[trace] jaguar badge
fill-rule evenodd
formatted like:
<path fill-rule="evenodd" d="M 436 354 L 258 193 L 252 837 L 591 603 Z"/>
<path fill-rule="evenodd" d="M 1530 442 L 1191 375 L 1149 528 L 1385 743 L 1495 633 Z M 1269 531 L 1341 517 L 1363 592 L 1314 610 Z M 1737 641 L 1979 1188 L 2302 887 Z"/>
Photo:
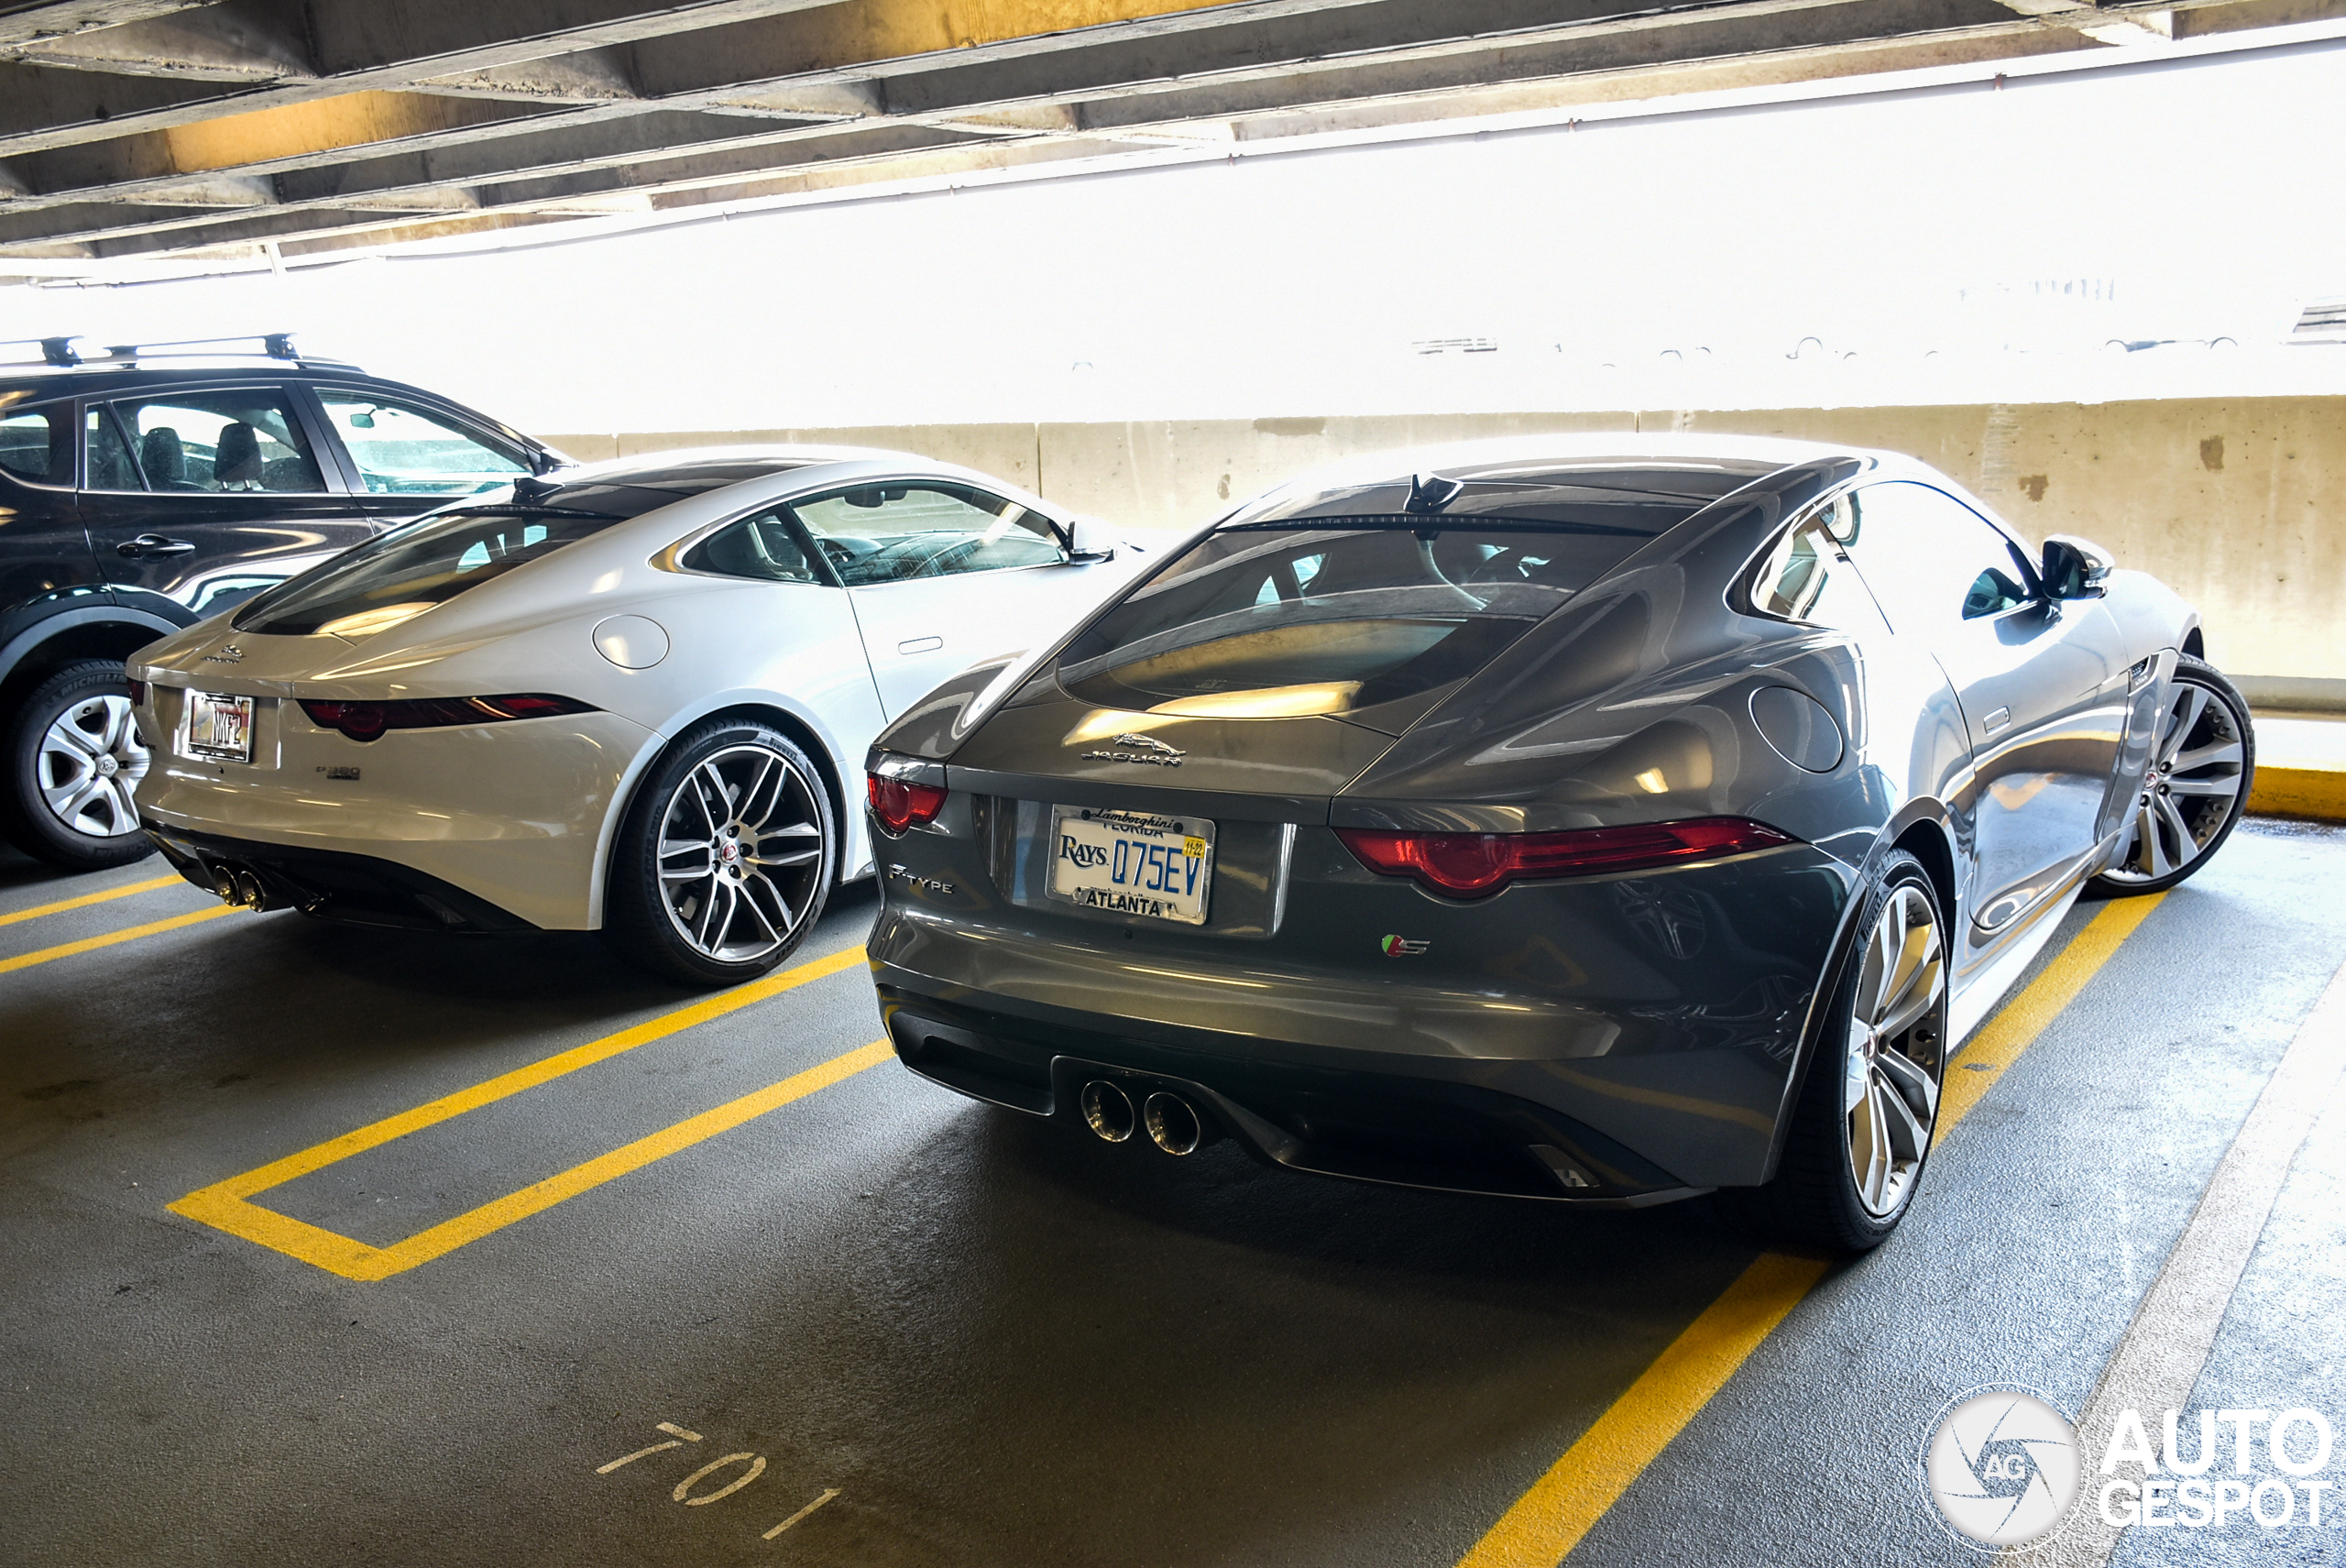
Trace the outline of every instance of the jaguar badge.
<path fill-rule="evenodd" d="M 1084 759 L 1172 767 L 1179 767 L 1187 753 L 1146 734 L 1128 732 L 1117 735 L 1112 743 L 1113 750 L 1093 750 L 1081 754 Z"/>

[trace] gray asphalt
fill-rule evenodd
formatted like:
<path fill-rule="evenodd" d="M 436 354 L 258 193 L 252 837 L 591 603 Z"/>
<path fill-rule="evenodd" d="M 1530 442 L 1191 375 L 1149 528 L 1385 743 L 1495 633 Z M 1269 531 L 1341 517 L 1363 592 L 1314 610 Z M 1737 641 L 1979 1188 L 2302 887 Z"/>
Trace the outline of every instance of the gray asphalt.
<path fill-rule="evenodd" d="M 591 938 L 411 938 L 240 914 L 0 975 L 1 1563 L 33 1564 L 1451 1564 L 1756 1255 L 1703 1203 L 1618 1216 L 1389 1191 L 1262 1171 L 1224 1144 L 1187 1161 L 1101 1145 L 951 1097 L 887 1062 L 382 1281 L 356 1283 L 167 1211 L 182 1194 L 694 1001 L 614 963 Z M 1915 1456 L 1946 1398 L 1979 1382 L 2021 1381 L 2081 1405 L 2257 1091 L 2346 950 L 2346 831 L 2250 823 L 2205 873 L 2168 898 L 1936 1153 L 1918 1209 L 1891 1246 L 1829 1275 L 1595 1528 L 1573 1563 L 1968 1563 L 1922 1500 Z M 300 1178 L 258 1200 L 277 1212 L 381 1245 L 877 1038 L 868 981 L 853 968 Z M 2346 1111 L 2332 1110 L 2308 1142 L 2237 1296 L 2194 1404 L 2324 1408 L 2339 1424 L 2346 1475 Z M 2346 1563 L 2346 1532 L 2235 1528 L 2222 1534 L 2132 1531 L 2118 1562 Z M 206 906 L 176 886 L 0 927 L 0 960 Z M 161 873 L 157 862 L 80 879 L 0 859 L 0 916 Z M 850 892 L 800 958 L 852 948 L 872 918 L 872 894 Z M 729 1455 L 688 1496 L 758 1475 L 715 1503 L 678 1503 L 677 1484 Z M 774 1541 L 763 1533 L 833 1488 L 837 1495 Z M 599 1475 L 598 1465 L 663 1441 L 678 1444 Z"/>

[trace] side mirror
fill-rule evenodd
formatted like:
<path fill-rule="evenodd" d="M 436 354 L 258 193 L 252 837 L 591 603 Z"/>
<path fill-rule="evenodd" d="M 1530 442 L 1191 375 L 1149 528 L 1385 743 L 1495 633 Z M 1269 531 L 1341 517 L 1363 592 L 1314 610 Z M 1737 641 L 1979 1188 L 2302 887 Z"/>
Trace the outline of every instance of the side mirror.
<path fill-rule="evenodd" d="M 2040 576 L 2047 598 L 2057 600 L 2104 597 L 2107 590 L 2106 581 L 2113 564 L 2108 552 L 2088 541 L 2072 536 L 2054 535 L 2045 541 Z"/>
<path fill-rule="evenodd" d="M 1064 524 L 1069 564 L 1093 564 L 1112 560 L 1117 552 L 1114 543 L 1087 544 L 1086 540 L 1097 541 L 1102 527 L 1096 520 L 1070 518 Z"/>

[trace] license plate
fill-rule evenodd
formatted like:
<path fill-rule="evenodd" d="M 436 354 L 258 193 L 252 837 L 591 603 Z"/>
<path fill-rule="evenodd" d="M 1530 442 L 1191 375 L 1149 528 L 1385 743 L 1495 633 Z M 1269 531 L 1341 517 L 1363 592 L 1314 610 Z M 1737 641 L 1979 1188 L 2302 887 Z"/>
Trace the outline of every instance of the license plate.
<path fill-rule="evenodd" d="M 251 696 L 205 693 L 192 690 L 186 693 L 179 745 L 182 754 L 201 760 L 251 762 L 254 700 Z"/>
<path fill-rule="evenodd" d="M 1089 908 L 1193 925 L 1205 922 L 1211 872 L 1214 823 L 1200 818 L 1063 806 L 1053 807 L 1050 896 Z"/>

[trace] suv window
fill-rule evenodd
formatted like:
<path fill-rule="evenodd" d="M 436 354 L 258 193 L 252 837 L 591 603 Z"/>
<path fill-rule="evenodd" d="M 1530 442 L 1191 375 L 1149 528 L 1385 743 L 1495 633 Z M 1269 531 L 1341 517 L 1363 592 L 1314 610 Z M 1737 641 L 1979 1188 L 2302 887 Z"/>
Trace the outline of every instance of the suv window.
<path fill-rule="evenodd" d="M 1898 632 L 1933 638 L 1956 622 L 1993 616 L 2028 602 L 2029 566 L 2005 535 L 1968 506 L 1935 488 L 1908 480 L 1869 486 L 1858 493 L 1858 526 L 1849 546 L 1849 554 Z"/>
<path fill-rule="evenodd" d="M 16 477 L 37 483 L 64 486 L 71 483 L 71 443 L 60 438 L 70 422 L 70 410 L 60 404 L 38 407 L 0 407 L 0 466 Z"/>
<path fill-rule="evenodd" d="M 98 421 L 93 420 L 89 488 L 137 489 L 140 474 L 150 492 L 317 492 L 325 487 L 283 393 L 269 388 L 243 388 L 121 400 L 112 405 L 126 438 L 134 443 L 137 471 L 123 484 L 109 466 L 110 454 Z"/>
<path fill-rule="evenodd" d="M 483 491 L 531 471 L 520 454 L 501 444 L 491 444 L 446 418 L 407 403 L 347 391 L 321 389 L 319 395 L 328 418 L 358 468 L 366 492 L 376 494 L 463 495 Z"/>
<path fill-rule="evenodd" d="M 1050 520 L 1019 504 L 965 487 L 908 484 L 863 486 L 793 505 L 790 510 L 808 530 L 850 587 L 1058 563 L 1064 557 Z"/>
<path fill-rule="evenodd" d="M 757 580 L 808 584 L 822 581 L 786 519 L 778 509 L 742 519 L 720 529 L 685 552 L 680 563 L 685 569 Z"/>

